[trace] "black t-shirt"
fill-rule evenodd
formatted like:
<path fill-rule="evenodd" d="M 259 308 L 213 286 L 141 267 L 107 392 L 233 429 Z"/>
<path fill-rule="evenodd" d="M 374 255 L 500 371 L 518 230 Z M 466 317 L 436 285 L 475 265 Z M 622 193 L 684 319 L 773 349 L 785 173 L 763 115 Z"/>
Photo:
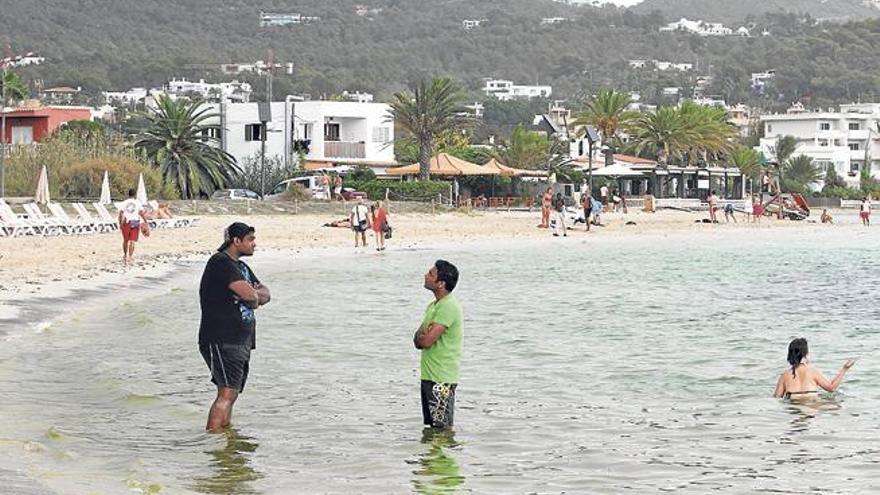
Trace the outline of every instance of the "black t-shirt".
<path fill-rule="evenodd" d="M 218 252 L 210 258 L 205 268 L 200 285 L 201 321 L 199 331 L 199 343 L 233 344 L 248 345 L 255 349 L 255 331 L 256 323 L 254 310 L 241 301 L 228 286 L 235 281 L 244 280 L 252 284 L 260 282 L 244 261 L 236 261 L 224 252 Z"/>
<path fill-rule="evenodd" d="M 554 207 L 554 209 L 558 212 L 563 212 L 565 203 L 563 198 L 560 197 L 555 199 L 553 203 Z"/>

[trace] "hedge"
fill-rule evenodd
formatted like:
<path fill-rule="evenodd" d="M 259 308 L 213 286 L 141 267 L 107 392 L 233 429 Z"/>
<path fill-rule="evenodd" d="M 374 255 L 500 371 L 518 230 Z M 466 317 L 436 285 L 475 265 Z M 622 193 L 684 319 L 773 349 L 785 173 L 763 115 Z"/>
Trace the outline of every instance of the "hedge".
<path fill-rule="evenodd" d="M 450 192 L 451 182 L 442 181 L 413 181 L 405 182 L 401 181 L 381 180 L 359 181 L 350 180 L 344 182 L 343 186 L 366 192 L 370 200 L 384 200 L 387 188 L 389 199 L 400 201 L 429 201 L 437 198 L 439 193 L 448 198 Z"/>

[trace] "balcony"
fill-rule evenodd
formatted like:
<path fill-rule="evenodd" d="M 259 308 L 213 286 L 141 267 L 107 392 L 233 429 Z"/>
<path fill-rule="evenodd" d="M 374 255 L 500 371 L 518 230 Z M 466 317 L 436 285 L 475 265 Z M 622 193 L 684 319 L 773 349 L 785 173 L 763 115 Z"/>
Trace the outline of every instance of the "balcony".
<path fill-rule="evenodd" d="M 323 154 L 325 158 L 366 159 L 365 147 L 365 143 L 361 142 L 328 141 L 324 143 L 324 152 Z"/>

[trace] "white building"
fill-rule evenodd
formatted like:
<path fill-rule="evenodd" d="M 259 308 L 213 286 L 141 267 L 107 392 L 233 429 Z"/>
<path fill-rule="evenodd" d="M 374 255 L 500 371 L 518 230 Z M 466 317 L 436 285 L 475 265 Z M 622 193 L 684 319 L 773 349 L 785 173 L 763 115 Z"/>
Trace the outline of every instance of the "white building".
<path fill-rule="evenodd" d="M 799 107 L 788 113 L 761 116 L 765 137 L 760 140 L 759 150 L 769 157 L 773 157 L 773 149 L 779 137 L 790 135 L 797 140 L 795 156 L 803 154 L 812 157 L 815 164 L 823 170 L 833 167 L 836 173 L 853 186 L 857 186 L 859 181 L 859 171 L 868 166 L 874 176 L 880 177 L 880 104 L 875 103 L 841 105 L 839 111 L 817 112 L 808 112 Z"/>
<path fill-rule="evenodd" d="M 342 94 L 343 99 L 350 101 L 361 103 L 372 103 L 374 99 L 374 95 L 370 93 L 357 91 L 350 92 L 348 91 L 343 91 Z"/>
<path fill-rule="evenodd" d="M 296 162 L 299 149 L 303 151 L 307 162 L 317 162 L 329 167 L 342 164 L 386 167 L 396 165 L 393 148 L 394 126 L 389 115 L 390 108 L 387 104 L 325 101 L 287 101 L 271 103 L 265 138 L 266 144 L 266 157 L 279 159 L 290 165 Z M 263 127 L 260 120 L 260 103 L 208 103 L 217 115 L 213 123 L 220 126 L 220 138 L 223 149 L 229 153 L 240 163 L 260 155 L 263 137 Z"/>
<path fill-rule="evenodd" d="M 532 86 L 526 85 L 515 85 L 512 81 L 506 80 L 486 79 L 483 90 L 487 96 L 496 98 L 502 101 L 509 101 L 515 99 L 524 98 L 528 99 L 535 98 L 549 98 L 552 93 L 552 87 L 545 85 L 536 85 Z"/>
<path fill-rule="evenodd" d="M 260 17 L 260 27 L 277 27 L 302 24 L 308 24 L 312 22 L 320 20 L 320 17 L 314 16 L 304 16 L 299 13 L 277 13 L 261 12 Z"/>
<path fill-rule="evenodd" d="M 569 19 L 562 17 L 546 17 L 541 19 L 540 25 L 545 25 L 560 24 L 565 22 Z"/>
<path fill-rule="evenodd" d="M 755 91 L 763 92 L 763 90 L 768 82 L 774 78 L 775 78 L 775 70 L 769 70 L 764 72 L 752 73 L 751 76 L 751 88 Z"/>
<path fill-rule="evenodd" d="M 125 92 L 101 92 L 105 102 L 112 105 L 128 105 L 132 106 L 144 102 L 149 93 L 149 91 L 145 88 L 133 88 Z"/>
<path fill-rule="evenodd" d="M 700 20 L 689 20 L 686 18 L 681 18 L 679 21 L 671 23 L 659 29 L 662 32 L 684 31 L 702 36 L 726 36 L 734 34 L 732 29 L 724 26 L 721 23 L 707 22 Z"/>
<path fill-rule="evenodd" d="M 651 60 L 633 59 L 628 61 L 630 67 L 633 68 L 639 69 L 648 67 L 649 65 L 653 66 L 654 70 L 660 71 L 677 70 L 683 72 L 693 70 L 695 64 L 689 63 L 680 63 L 667 61 L 663 61 L 655 59 Z"/>
<path fill-rule="evenodd" d="M 471 20 L 462 20 L 462 28 L 466 30 L 470 30 L 479 27 L 483 25 L 487 22 L 487 19 L 473 19 Z"/>
<path fill-rule="evenodd" d="M 268 63 L 261 60 L 259 60 L 254 63 L 235 63 L 221 64 L 220 69 L 226 74 L 239 74 L 247 72 L 254 73 L 260 73 L 269 70 L 270 68 Z M 284 63 L 276 63 L 278 62 L 272 64 L 271 69 L 282 70 L 287 74 L 293 74 L 294 65 L 292 62 Z"/>
<path fill-rule="evenodd" d="M 249 83 L 236 81 L 220 83 L 206 83 L 203 78 L 196 82 L 183 79 L 172 79 L 167 85 L 165 89 L 168 94 L 179 96 L 183 96 L 195 94 L 212 101 L 228 100 L 240 102 L 249 102 L 252 91 L 252 87 Z"/>
<path fill-rule="evenodd" d="M 0 58 L 0 67 L 5 66 L 11 68 L 24 67 L 32 65 L 39 65 L 45 62 L 45 58 L 37 55 L 33 52 L 29 52 L 24 54 L 2 58 Z"/>
<path fill-rule="evenodd" d="M 484 105 L 478 102 L 474 102 L 473 104 L 463 106 L 470 112 L 467 112 L 475 118 L 482 118 L 484 113 Z"/>

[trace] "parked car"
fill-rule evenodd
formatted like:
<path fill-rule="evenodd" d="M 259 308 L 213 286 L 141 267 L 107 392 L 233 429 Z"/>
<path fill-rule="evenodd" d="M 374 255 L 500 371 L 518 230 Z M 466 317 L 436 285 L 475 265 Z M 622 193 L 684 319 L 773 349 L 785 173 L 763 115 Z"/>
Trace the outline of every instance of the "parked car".
<path fill-rule="evenodd" d="M 367 200 L 367 192 L 357 191 L 351 188 L 342 187 L 341 194 L 346 201 L 362 199 Z"/>
<path fill-rule="evenodd" d="M 279 183 L 266 195 L 266 199 L 281 199 L 284 193 L 292 186 L 297 185 L 302 187 L 311 193 L 314 199 L 325 199 L 324 191 L 320 183 L 320 176 L 303 176 L 285 180 Z"/>
<path fill-rule="evenodd" d="M 222 189 L 214 192 L 211 197 L 212 200 L 259 200 L 260 198 L 259 194 L 251 190 L 245 189 Z"/>

